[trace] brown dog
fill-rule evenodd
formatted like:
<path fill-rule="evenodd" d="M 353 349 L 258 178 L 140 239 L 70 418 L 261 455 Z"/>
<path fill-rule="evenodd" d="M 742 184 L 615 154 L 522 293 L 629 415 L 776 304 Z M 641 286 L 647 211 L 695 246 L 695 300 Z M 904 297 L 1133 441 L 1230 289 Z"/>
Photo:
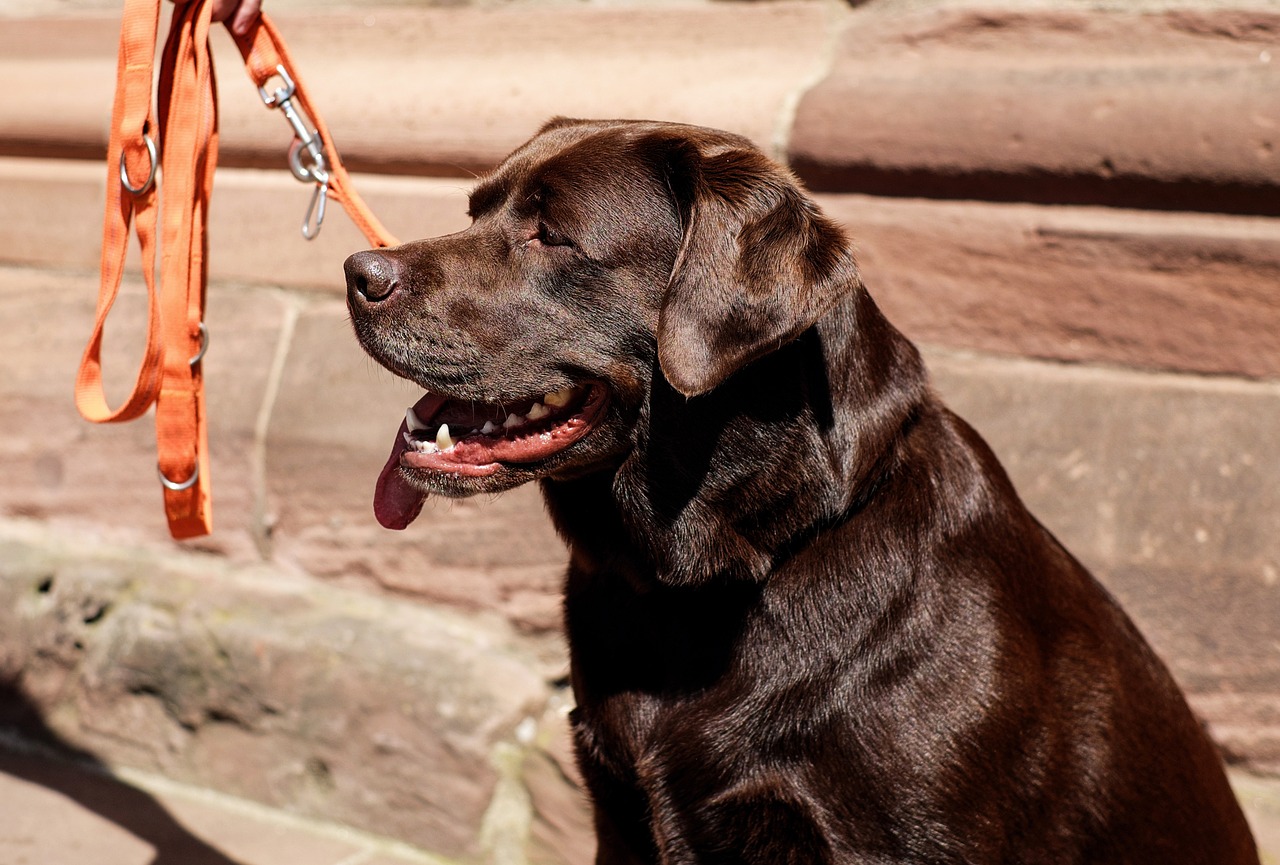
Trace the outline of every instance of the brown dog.
<path fill-rule="evenodd" d="M 987 445 L 931 393 L 917 350 L 883 318 L 862 285 L 848 241 L 782 170 L 737 135 L 667 123 L 554 121 L 481 181 L 471 195 L 472 227 L 457 234 L 350 257 L 346 265 L 350 309 L 360 342 L 377 361 L 429 391 L 409 413 L 377 484 L 375 513 L 386 527 L 405 528 L 430 493 L 461 497 L 539 480 L 554 521 L 572 549 L 565 598 L 578 758 L 593 799 L 601 863 L 1204 863 L 1257 863 L 1256 850 L 1215 751 L 1167 672 L 1110 597 L 1026 510 Z"/>

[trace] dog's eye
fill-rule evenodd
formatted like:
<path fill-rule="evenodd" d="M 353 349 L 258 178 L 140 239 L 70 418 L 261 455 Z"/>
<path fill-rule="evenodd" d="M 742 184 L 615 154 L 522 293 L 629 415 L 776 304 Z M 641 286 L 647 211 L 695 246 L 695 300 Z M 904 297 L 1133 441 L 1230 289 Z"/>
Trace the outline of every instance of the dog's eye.
<path fill-rule="evenodd" d="M 572 241 L 565 235 L 549 227 L 544 223 L 540 223 L 538 227 L 538 232 L 534 239 L 546 246 L 572 246 Z"/>

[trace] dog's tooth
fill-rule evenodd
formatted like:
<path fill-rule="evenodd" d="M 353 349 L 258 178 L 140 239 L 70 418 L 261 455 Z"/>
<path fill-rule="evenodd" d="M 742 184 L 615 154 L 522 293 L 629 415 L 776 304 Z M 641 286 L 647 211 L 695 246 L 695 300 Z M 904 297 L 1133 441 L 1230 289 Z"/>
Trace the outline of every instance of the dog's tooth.
<path fill-rule="evenodd" d="M 538 420 L 547 416 L 551 412 L 541 403 L 535 402 L 528 411 L 527 416 L 528 420 Z"/>
<path fill-rule="evenodd" d="M 546 405 L 558 408 L 562 407 L 568 404 L 572 397 L 574 392 L 574 388 L 568 387 L 558 391 L 546 393 L 543 398 L 543 401 Z"/>
<path fill-rule="evenodd" d="M 480 431 L 485 435 L 490 435 L 499 429 L 492 421 L 486 421 Z"/>
<path fill-rule="evenodd" d="M 521 425 L 524 423 L 524 419 L 512 413 L 508 415 L 507 419 L 503 422 L 502 426 L 506 429 L 510 429 Z"/>
<path fill-rule="evenodd" d="M 413 407 L 409 407 L 406 411 L 406 422 L 409 432 L 416 432 L 427 428 L 427 425 L 419 419 Z"/>
<path fill-rule="evenodd" d="M 405 433 L 403 437 L 410 449 L 419 453 L 426 453 L 435 452 L 436 448 L 435 443 L 416 439 L 412 437 L 409 433 Z"/>
<path fill-rule="evenodd" d="M 447 424 L 441 424 L 437 432 L 435 443 L 439 450 L 444 451 L 452 447 L 454 443 L 450 436 L 450 431 Z"/>

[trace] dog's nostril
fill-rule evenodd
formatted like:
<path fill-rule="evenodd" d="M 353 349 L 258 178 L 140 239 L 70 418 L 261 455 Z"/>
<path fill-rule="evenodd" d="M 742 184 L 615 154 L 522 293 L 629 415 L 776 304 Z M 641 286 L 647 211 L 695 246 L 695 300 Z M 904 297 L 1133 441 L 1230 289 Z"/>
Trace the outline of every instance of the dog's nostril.
<path fill-rule="evenodd" d="M 377 251 L 367 251 L 354 254 L 347 259 L 344 266 L 349 295 L 357 294 L 369 301 L 381 301 L 391 295 L 399 286 L 397 269 L 394 262 Z"/>

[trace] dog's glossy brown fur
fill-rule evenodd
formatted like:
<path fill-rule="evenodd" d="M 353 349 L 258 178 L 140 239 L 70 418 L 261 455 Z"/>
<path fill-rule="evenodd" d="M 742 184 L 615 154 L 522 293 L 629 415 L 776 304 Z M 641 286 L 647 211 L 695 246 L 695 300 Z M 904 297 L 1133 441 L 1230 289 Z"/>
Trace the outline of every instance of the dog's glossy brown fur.
<path fill-rule="evenodd" d="M 405 470 L 405 483 L 425 494 L 468 495 L 537 479 L 571 554 L 565 594 L 578 759 L 593 800 L 601 863 L 1204 863 L 1257 863 L 1257 854 L 1217 754 L 1165 669 L 1112 599 L 1025 508 L 987 445 L 933 395 L 916 349 L 883 318 L 862 284 L 847 240 L 781 169 L 736 135 L 666 123 L 555 121 L 480 183 L 472 197 L 473 226 L 458 234 L 355 257 L 347 264 L 353 322 L 364 346 L 388 368 L 454 398 L 493 404 L 588 381 L 603 383 L 610 399 L 590 434 L 555 457 L 477 478 Z"/>

